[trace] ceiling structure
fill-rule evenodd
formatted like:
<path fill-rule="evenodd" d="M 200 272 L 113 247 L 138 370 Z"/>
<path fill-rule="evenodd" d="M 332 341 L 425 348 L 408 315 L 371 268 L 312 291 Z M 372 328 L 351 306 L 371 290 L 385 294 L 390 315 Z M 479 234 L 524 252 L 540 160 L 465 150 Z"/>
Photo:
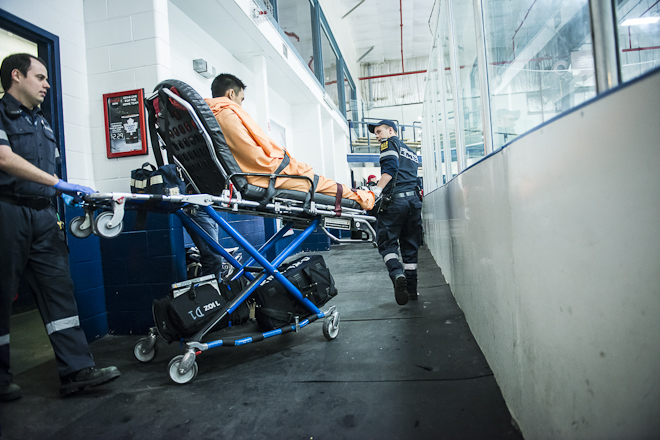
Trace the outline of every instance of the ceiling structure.
<path fill-rule="evenodd" d="M 359 63 L 381 63 L 386 60 L 401 60 L 403 50 L 403 70 L 408 71 L 404 60 L 411 58 L 428 56 L 432 47 L 433 37 L 428 24 L 432 9 L 436 0 L 340 0 L 344 17 L 350 30 L 358 59 L 364 56 Z"/>

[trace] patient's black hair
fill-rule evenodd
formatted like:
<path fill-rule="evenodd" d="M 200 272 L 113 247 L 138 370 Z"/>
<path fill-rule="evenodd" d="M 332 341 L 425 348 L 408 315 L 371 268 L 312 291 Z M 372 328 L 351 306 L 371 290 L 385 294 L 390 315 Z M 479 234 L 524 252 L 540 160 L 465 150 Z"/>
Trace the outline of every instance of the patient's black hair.
<path fill-rule="evenodd" d="M 213 98 L 222 97 L 226 94 L 228 90 L 232 89 L 238 94 L 240 90 L 244 90 L 246 86 L 240 79 L 233 75 L 225 73 L 219 75 L 213 80 L 211 88 Z"/>

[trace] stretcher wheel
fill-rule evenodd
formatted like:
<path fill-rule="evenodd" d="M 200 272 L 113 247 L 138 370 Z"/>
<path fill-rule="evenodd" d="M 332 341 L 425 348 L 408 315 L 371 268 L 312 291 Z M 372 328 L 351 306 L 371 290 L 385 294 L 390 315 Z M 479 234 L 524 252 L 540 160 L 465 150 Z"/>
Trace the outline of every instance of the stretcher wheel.
<path fill-rule="evenodd" d="M 136 344 L 134 348 L 134 354 L 137 360 L 145 363 L 150 361 L 154 359 L 158 352 L 157 346 L 155 344 L 150 350 L 145 352 L 143 349 L 149 338 L 141 338 Z"/>
<path fill-rule="evenodd" d="M 180 374 L 179 369 L 180 364 L 184 356 L 182 355 L 175 356 L 169 363 L 168 368 L 169 374 L 172 380 L 177 383 L 182 384 L 188 383 L 197 375 L 198 371 L 198 366 L 196 362 L 193 363 L 192 368 L 188 372 L 184 374 Z"/>
<path fill-rule="evenodd" d="M 79 216 L 72 219 L 69 224 L 69 230 L 74 237 L 79 238 L 85 238 L 89 236 L 92 232 L 92 228 L 91 223 L 87 229 L 80 229 L 85 220 L 85 216 Z"/>
<path fill-rule="evenodd" d="M 339 313 L 336 311 L 332 313 L 332 314 L 325 318 L 323 325 L 323 333 L 327 340 L 331 340 L 335 339 L 339 331 L 339 326 L 340 320 Z"/>
<path fill-rule="evenodd" d="M 113 212 L 105 212 L 97 216 L 95 223 L 97 232 L 101 237 L 108 238 L 113 238 L 120 234 L 123 229 L 123 222 L 121 222 L 117 225 L 112 226 L 114 227 L 109 227 L 108 224 L 111 220 L 113 216 Z"/>

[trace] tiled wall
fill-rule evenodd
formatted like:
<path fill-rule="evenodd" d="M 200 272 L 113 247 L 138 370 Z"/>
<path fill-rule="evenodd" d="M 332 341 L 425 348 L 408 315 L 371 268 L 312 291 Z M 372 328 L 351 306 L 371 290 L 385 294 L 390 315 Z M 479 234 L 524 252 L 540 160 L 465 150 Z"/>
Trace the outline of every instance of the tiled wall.
<path fill-rule="evenodd" d="M 104 291 L 104 282 L 100 244 L 100 238 L 94 235 L 83 239 L 73 237 L 67 228 L 70 266 L 72 278 L 74 282 L 74 292 L 78 308 L 81 325 L 89 341 L 100 338 L 107 334 L 108 330 L 105 298 Z M 72 209 L 67 207 L 66 214 L 67 223 L 76 216 L 83 215 L 83 210 L 78 208 Z"/>
<path fill-rule="evenodd" d="M 103 275 L 105 282 L 105 296 L 108 313 L 108 326 L 110 334 L 145 334 L 150 326 L 154 326 L 151 309 L 153 300 L 164 297 L 169 291 L 171 284 L 185 279 L 185 256 L 181 223 L 176 216 L 156 213 L 148 213 L 144 229 L 137 229 L 136 224 L 136 211 L 128 211 L 125 216 L 123 232 L 117 237 L 112 239 L 101 239 L 101 250 L 103 257 Z"/>

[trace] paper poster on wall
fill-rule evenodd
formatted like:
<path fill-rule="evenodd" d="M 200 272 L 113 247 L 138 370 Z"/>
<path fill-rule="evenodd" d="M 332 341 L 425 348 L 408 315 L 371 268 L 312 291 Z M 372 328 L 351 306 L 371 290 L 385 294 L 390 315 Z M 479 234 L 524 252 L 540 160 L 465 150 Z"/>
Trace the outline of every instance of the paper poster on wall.
<path fill-rule="evenodd" d="M 286 129 L 271 119 L 269 124 L 270 126 L 270 136 L 275 142 L 279 146 L 286 149 Z"/>
<path fill-rule="evenodd" d="M 107 157 L 111 158 L 147 154 L 147 148 L 145 128 L 145 119 L 143 101 L 143 90 L 139 89 L 103 95 L 107 149 Z"/>

